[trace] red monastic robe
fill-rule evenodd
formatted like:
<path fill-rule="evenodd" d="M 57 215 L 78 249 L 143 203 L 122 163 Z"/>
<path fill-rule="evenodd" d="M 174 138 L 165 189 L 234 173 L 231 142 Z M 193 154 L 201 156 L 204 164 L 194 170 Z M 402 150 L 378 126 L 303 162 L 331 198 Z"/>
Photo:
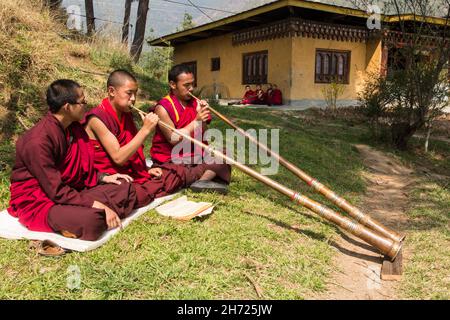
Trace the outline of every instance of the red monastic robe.
<path fill-rule="evenodd" d="M 247 91 L 246 91 L 244 96 L 241 102 L 241 104 L 253 104 L 255 100 L 256 96 L 256 95 L 255 91 L 251 90 Z"/>
<path fill-rule="evenodd" d="M 97 182 L 97 173 L 94 169 L 93 161 L 93 151 L 90 147 L 88 137 L 82 126 L 78 122 L 71 124 L 65 131 L 60 122 L 49 112 L 41 121 L 19 138 L 16 145 L 16 160 L 11 177 L 11 184 L 10 188 L 11 196 L 8 212 L 13 216 L 18 218 L 20 223 L 32 231 L 53 232 L 47 222 L 48 212 L 56 204 L 72 205 L 91 208 L 95 200 L 87 195 L 79 192 L 82 188 L 95 186 Z"/>
<path fill-rule="evenodd" d="M 174 146 L 168 142 L 159 127 L 157 127 L 153 140 L 150 152 L 151 158 L 161 163 L 172 162 L 183 162 L 183 159 L 191 159 L 197 156 L 202 156 L 204 152 L 202 148 L 190 143 L 189 148 L 191 152 L 184 152 L 185 150 L 180 151 L 179 155 L 174 155 L 178 159 L 172 159 L 172 150 Z M 181 129 L 185 127 L 195 120 L 197 115 L 197 102 L 195 99 L 191 99 L 186 107 L 184 108 L 174 94 L 170 94 L 158 102 L 168 113 L 176 129 Z M 204 145 L 209 143 L 203 139 Z M 192 136 L 195 137 L 196 133 L 193 133 Z M 154 111 L 153 107 L 150 111 Z M 208 124 L 211 120 L 211 117 L 208 122 Z M 203 135 L 200 131 L 199 134 Z"/>
<path fill-rule="evenodd" d="M 274 105 L 282 105 L 282 94 L 280 90 L 278 89 L 274 89 L 272 93 L 271 100 L 271 104 Z"/>
<path fill-rule="evenodd" d="M 267 103 L 266 94 L 263 90 L 256 90 L 255 95 L 256 96 L 252 104 L 263 105 Z"/>
<path fill-rule="evenodd" d="M 100 172 L 111 174 L 120 173 L 130 175 L 134 180 L 137 196 L 137 207 L 143 207 L 155 199 L 172 193 L 183 187 L 186 181 L 186 174 L 184 168 L 180 168 L 174 165 L 156 165 L 163 170 L 163 176 L 159 179 L 152 178 L 148 172 L 142 146 L 138 150 L 123 166 L 116 165 L 98 140 L 90 140 L 94 148 L 94 166 Z M 138 131 L 133 120 L 132 113 L 123 113 L 120 121 L 108 98 L 105 98 L 100 105 L 87 113 L 86 120 L 90 117 L 94 116 L 101 120 L 105 125 L 117 138 L 121 147 L 129 143 L 134 137 Z"/>
<path fill-rule="evenodd" d="M 94 166 L 99 172 L 111 174 L 119 173 L 129 175 L 133 178 L 135 182 L 141 184 L 149 180 L 150 176 L 147 171 L 145 159 L 142 145 L 136 152 L 123 166 L 116 165 L 98 140 L 90 140 L 95 152 L 94 159 Z M 105 125 L 116 137 L 121 147 L 122 147 L 129 143 L 138 132 L 133 119 L 132 113 L 123 113 L 120 121 L 108 98 L 105 98 L 101 104 L 87 113 L 86 118 L 93 116 L 95 116 L 101 120 Z"/>
<path fill-rule="evenodd" d="M 174 146 L 168 142 L 161 130 L 157 127 L 156 132 L 153 138 L 152 146 L 150 152 L 152 159 L 157 163 L 166 165 L 176 163 L 178 168 L 184 168 L 187 177 L 188 185 L 201 177 L 206 170 L 210 170 L 216 172 L 218 178 L 229 184 L 231 177 L 231 168 L 228 164 L 214 163 L 205 163 L 201 161 L 205 151 L 200 147 L 188 141 L 180 142 L 188 144 L 187 148 L 183 148 L 178 155 L 172 155 L 172 150 Z M 176 129 L 182 129 L 194 121 L 197 115 L 197 101 L 193 99 L 189 101 L 188 105 L 184 108 L 175 95 L 171 93 L 159 101 L 157 105 L 161 105 L 168 113 Z M 203 139 L 203 132 L 195 132 L 191 135 L 197 139 Z M 204 140 L 202 142 L 207 145 L 208 141 Z M 155 111 L 153 106 L 149 111 Z M 189 152 L 185 152 L 185 149 L 189 149 Z M 207 122 L 210 123 L 211 117 Z"/>

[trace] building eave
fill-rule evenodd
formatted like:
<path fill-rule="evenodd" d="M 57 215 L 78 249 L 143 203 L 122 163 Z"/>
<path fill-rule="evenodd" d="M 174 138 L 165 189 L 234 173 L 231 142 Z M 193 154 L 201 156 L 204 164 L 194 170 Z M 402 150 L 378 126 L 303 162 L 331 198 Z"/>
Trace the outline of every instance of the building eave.
<path fill-rule="evenodd" d="M 239 30 L 238 24 L 254 23 L 258 21 L 258 16 L 263 15 L 276 10 L 282 10 L 285 8 L 299 8 L 343 16 L 365 19 L 371 15 L 362 10 L 339 6 L 317 2 L 313 2 L 305 0 L 280 0 L 244 12 L 209 23 L 187 30 L 167 35 L 153 40 L 148 43 L 152 46 L 169 46 L 179 43 L 184 43 L 194 40 L 205 39 L 220 32 L 227 33 Z M 411 14 L 403 14 L 401 15 L 381 15 L 382 22 L 395 24 L 400 22 L 413 21 L 424 22 L 437 25 L 449 25 L 449 19 L 433 17 L 424 17 Z"/>

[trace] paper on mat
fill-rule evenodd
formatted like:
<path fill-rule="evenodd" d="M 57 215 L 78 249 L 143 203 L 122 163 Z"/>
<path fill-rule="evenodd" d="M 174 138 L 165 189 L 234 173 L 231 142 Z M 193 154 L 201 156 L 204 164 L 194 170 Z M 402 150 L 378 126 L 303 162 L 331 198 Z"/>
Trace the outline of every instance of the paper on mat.
<path fill-rule="evenodd" d="M 200 202 L 188 201 L 187 196 L 183 196 L 177 199 L 158 207 L 156 210 L 158 213 L 164 216 L 182 220 L 187 220 L 191 219 L 195 217 L 199 217 L 207 215 L 212 213 L 214 207 L 211 203 L 205 202 Z"/>

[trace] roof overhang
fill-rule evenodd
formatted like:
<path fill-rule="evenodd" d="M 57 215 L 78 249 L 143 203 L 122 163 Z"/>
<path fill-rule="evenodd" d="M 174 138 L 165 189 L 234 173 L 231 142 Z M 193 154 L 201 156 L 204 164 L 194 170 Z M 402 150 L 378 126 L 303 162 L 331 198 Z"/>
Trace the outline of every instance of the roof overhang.
<path fill-rule="evenodd" d="M 289 16 L 302 15 L 310 16 L 327 15 L 327 19 L 334 20 L 338 23 L 345 19 L 345 23 L 352 23 L 361 25 L 365 25 L 367 19 L 370 15 L 365 11 L 356 9 L 317 2 L 313 2 L 304 0 L 279 0 L 241 13 L 187 30 L 167 35 L 151 41 L 148 43 L 153 46 L 172 46 L 193 41 L 221 35 L 261 25 L 269 22 L 283 19 Z M 388 23 L 396 23 L 400 21 L 423 21 L 429 23 L 441 25 L 449 25 L 447 19 L 430 17 L 420 17 L 409 14 L 401 15 L 382 16 L 382 21 Z"/>

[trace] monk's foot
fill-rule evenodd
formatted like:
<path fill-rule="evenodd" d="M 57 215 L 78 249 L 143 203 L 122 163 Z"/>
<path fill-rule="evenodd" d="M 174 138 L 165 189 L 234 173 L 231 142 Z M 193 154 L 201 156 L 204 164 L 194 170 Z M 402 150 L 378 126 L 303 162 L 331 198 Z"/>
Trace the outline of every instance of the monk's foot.
<path fill-rule="evenodd" d="M 191 185 L 190 188 L 193 192 L 216 192 L 220 194 L 227 194 L 228 192 L 228 186 L 225 184 L 207 180 L 198 180 Z"/>
<path fill-rule="evenodd" d="M 64 230 L 60 232 L 62 236 L 69 238 L 75 239 L 79 238 L 76 235 L 67 231 L 64 231 Z"/>

